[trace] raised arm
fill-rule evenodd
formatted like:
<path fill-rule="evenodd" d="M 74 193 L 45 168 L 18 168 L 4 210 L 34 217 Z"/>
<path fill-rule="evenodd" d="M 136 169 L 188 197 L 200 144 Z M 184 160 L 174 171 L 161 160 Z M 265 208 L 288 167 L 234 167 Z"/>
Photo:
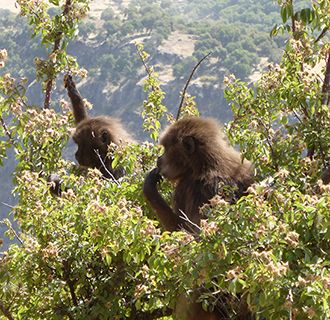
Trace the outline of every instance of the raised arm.
<path fill-rule="evenodd" d="M 66 88 L 71 101 L 75 120 L 76 124 L 89 117 L 88 116 L 87 111 L 85 105 L 83 101 L 83 99 L 78 91 L 74 82 L 71 75 L 66 75 L 64 78 L 64 82 L 65 88 Z"/>

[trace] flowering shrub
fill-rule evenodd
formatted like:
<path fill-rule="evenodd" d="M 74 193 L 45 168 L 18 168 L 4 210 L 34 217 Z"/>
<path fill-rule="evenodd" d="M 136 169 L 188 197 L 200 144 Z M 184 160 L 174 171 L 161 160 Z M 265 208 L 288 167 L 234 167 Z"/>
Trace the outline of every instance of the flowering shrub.
<path fill-rule="evenodd" d="M 200 235 L 194 235 L 183 232 L 162 232 L 158 222 L 142 196 L 142 183 L 147 172 L 155 166 L 158 147 L 150 143 L 143 143 L 110 147 L 115 154 L 114 163 L 124 167 L 126 175 L 115 182 L 103 179 L 97 170 L 89 170 L 85 175 L 73 164 L 62 159 L 61 152 L 68 139 L 73 126 L 72 117 L 65 107 L 59 114 L 47 109 L 30 108 L 24 94 L 24 81 L 15 80 L 8 74 L 0 77 L 0 118 L 1 122 L 0 161 L 9 147 L 15 148 L 18 160 L 15 178 L 19 202 L 12 211 L 20 226 L 19 234 L 10 228 L 8 234 L 17 238 L 20 242 L 2 254 L 0 262 L 0 313 L 8 319 L 155 319 L 168 314 L 168 308 L 173 307 L 179 294 L 189 295 L 197 287 L 203 287 L 199 299 L 205 307 L 216 308 L 220 292 L 244 296 L 258 319 L 330 319 L 330 187 L 321 180 L 322 173 L 328 169 L 330 139 L 327 80 L 329 61 L 329 43 L 315 35 L 321 25 L 329 28 L 329 2 L 313 1 L 312 11 L 294 12 L 291 1 L 280 1 L 283 20 L 293 22 L 292 26 L 282 26 L 292 35 L 280 64 L 270 66 L 258 82 L 251 87 L 232 76 L 227 78 L 225 92 L 234 114 L 234 119 L 226 128 L 230 140 L 240 146 L 243 154 L 254 162 L 258 181 L 248 189 L 248 195 L 232 205 L 217 196 L 200 209 L 208 219 L 202 221 Z M 151 90 L 143 115 L 145 121 L 144 126 L 156 141 L 160 128 L 160 119 L 166 111 L 162 103 L 163 94 L 155 74 L 151 72 L 145 89 Z M 61 197 L 55 197 L 49 192 L 48 175 L 55 172 L 60 175 L 65 187 Z M 183 114 L 195 112 L 193 100 L 187 98 Z M 7 60 L 6 51 L 0 50 L 0 66 Z M 170 185 L 162 185 L 165 197 L 169 198 Z M 236 310 L 228 310 L 234 318 Z"/>

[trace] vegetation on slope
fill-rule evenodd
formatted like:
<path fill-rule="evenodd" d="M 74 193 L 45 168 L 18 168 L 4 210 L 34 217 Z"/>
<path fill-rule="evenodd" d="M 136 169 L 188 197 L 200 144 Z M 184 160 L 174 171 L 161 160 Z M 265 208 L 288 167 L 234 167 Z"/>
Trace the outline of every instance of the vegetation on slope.
<path fill-rule="evenodd" d="M 324 35 L 330 27 L 330 5 L 328 1 L 313 1 L 312 9 L 301 10 L 294 7 L 291 1 L 279 1 L 284 25 L 274 29 L 274 33 L 283 28 L 288 39 L 284 55 L 279 64 L 273 64 L 252 87 L 232 76 L 225 78 L 225 93 L 235 116 L 226 129 L 231 142 L 239 144 L 244 155 L 255 163 L 258 180 L 249 190 L 249 194 L 234 204 L 230 204 L 217 197 L 202 209 L 208 217 L 201 226 L 201 233 L 197 236 L 185 232 L 163 233 L 142 196 L 141 187 L 145 174 L 155 165 L 158 149 L 153 143 L 141 143 L 117 148 L 115 161 L 126 169 L 127 175 L 116 183 L 100 178 L 99 172 L 91 170 L 86 176 L 79 175 L 76 166 L 60 157 L 72 126 L 72 116 L 65 108 L 57 113 L 51 109 L 31 106 L 25 96 L 24 85 L 6 73 L 0 77 L 1 132 L 0 153 L 2 160 L 9 148 L 14 148 L 18 159 L 15 178 L 15 189 L 20 201 L 12 211 L 20 226 L 20 232 L 9 231 L 19 242 L 0 255 L 0 311 L 3 319 L 140 319 L 157 318 L 174 305 L 179 294 L 189 295 L 194 287 L 203 287 L 200 299 L 205 307 L 217 307 L 218 294 L 243 295 L 259 319 L 328 319 L 330 315 L 330 188 L 320 180 L 322 173 L 329 171 L 330 137 L 329 89 L 330 85 L 330 46 Z M 156 138 L 161 124 L 160 117 L 167 115 L 163 103 L 163 95 L 155 73 L 151 71 L 146 87 L 149 93 L 143 120 L 151 136 Z M 69 15 L 52 29 L 41 20 L 31 21 L 35 29 L 39 28 L 42 37 L 53 31 L 64 41 L 72 36 L 79 20 L 75 14 Z M 80 71 L 69 56 L 58 63 L 50 56 L 51 69 L 39 68 L 40 76 L 47 82 L 57 76 L 69 60 L 73 70 Z M 51 196 L 46 180 L 47 175 L 54 171 L 58 171 L 68 189 L 60 198 Z M 71 14 L 80 12 L 82 1 L 71 0 Z M 182 116 L 196 111 L 193 104 L 187 103 Z M 30 11 L 35 9 L 28 2 L 20 3 L 31 19 Z M 1 66 L 10 59 L 6 51 L 1 50 Z M 321 61 L 326 62 L 321 74 L 314 69 Z M 228 306 L 228 312 L 235 316 L 235 311 Z M 171 186 L 164 187 L 167 194 Z M 48 46 L 51 54 L 54 47 Z"/>

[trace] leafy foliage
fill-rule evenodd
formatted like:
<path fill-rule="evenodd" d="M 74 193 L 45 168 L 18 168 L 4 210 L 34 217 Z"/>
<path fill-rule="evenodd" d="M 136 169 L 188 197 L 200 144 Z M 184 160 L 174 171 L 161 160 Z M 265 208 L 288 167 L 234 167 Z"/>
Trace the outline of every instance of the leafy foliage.
<path fill-rule="evenodd" d="M 320 180 L 321 173 L 327 168 L 329 160 L 329 133 L 330 123 L 328 101 L 329 89 L 323 75 L 329 63 L 329 44 L 324 36 L 329 25 L 329 2 L 313 0 L 312 13 L 296 15 L 295 6 L 284 14 L 283 9 L 290 1 L 280 1 L 284 25 L 290 20 L 286 50 L 280 64 L 270 66 L 259 81 L 250 86 L 232 76 L 226 79 L 226 95 L 234 114 L 234 119 L 226 128 L 230 140 L 239 145 L 245 156 L 254 162 L 257 173 L 257 182 L 249 188 L 248 195 L 232 205 L 217 196 L 201 209 L 208 220 L 203 221 L 200 235 L 192 235 L 185 232 L 163 233 L 142 196 L 142 183 L 145 175 L 155 164 L 158 148 L 149 142 L 114 148 L 116 163 L 120 163 L 128 174 L 116 182 L 102 179 L 98 170 L 89 170 L 85 175 L 73 164 L 62 159 L 61 153 L 73 124 L 71 114 L 64 109 L 59 113 L 29 106 L 25 96 L 23 83 L 6 74 L 0 77 L 1 134 L 0 153 L 2 159 L 9 148 L 15 148 L 19 162 L 16 172 L 16 191 L 20 199 L 13 212 L 20 226 L 19 235 L 9 228 L 9 235 L 17 237 L 21 244 L 11 246 L 8 251 L 3 253 L 0 262 L 0 310 L 7 319 L 152 319 L 167 314 L 167 307 L 173 307 L 179 294 L 189 295 L 194 288 L 203 288 L 199 299 L 205 307 L 216 307 L 220 294 L 243 295 L 259 319 L 326 319 L 330 317 L 330 230 L 330 187 Z M 155 73 L 150 70 L 146 86 L 150 93 L 149 100 L 145 103 L 144 122 L 155 140 L 160 128 L 159 121 L 166 111 L 162 103 L 163 93 Z M 46 176 L 56 170 L 67 187 L 59 198 L 50 194 Z M 188 98 L 182 114 L 195 112 L 193 100 Z M 2 50 L 0 54 L 1 67 L 7 59 L 7 52 Z M 171 187 L 162 185 L 163 191 L 168 194 Z M 141 58 L 146 61 L 144 50 L 140 47 Z M 306 14 L 309 18 L 297 19 Z"/>
<path fill-rule="evenodd" d="M 157 141 L 159 132 L 161 127 L 160 121 L 162 117 L 167 111 L 166 107 L 162 104 L 165 94 L 161 89 L 160 82 L 157 77 L 157 73 L 155 73 L 152 67 L 148 67 L 147 64 L 148 54 L 144 50 L 143 44 L 137 44 L 137 50 L 143 64 L 144 64 L 148 77 L 145 83 L 144 90 L 149 91 L 148 98 L 144 103 L 144 107 L 143 109 L 142 116 L 144 120 L 143 126 L 144 130 L 149 131 L 151 138 L 155 141 Z"/>
<path fill-rule="evenodd" d="M 84 0 L 69 0 L 63 1 L 57 0 L 49 1 L 41 1 L 37 7 L 33 1 L 27 0 L 20 0 L 16 2 L 19 4 L 22 16 L 27 16 L 29 24 L 33 26 L 33 32 L 32 37 L 35 37 L 39 33 L 41 37 L 41 43 L 49 50 L 48 59 L 35 58 L 37 76 L 37 80 L 43 80 L 45 92 L 45 107 L 49 109 L 51 91 L 53 86 L 53 81 L 57 74 L 64 70 L 73 71 L 73 68 L 77 73 L 77 65 L 75 59 L 66 53 L 68 40 L 73 38 L 77 33 L 78 21 L 83 18 L 88 10 L 88 1 Z M 50 9 L 50 5 L 54 5 L 61 9 L 60 13 Z M 52 46 L 50 50 L 48 48 Z"/>

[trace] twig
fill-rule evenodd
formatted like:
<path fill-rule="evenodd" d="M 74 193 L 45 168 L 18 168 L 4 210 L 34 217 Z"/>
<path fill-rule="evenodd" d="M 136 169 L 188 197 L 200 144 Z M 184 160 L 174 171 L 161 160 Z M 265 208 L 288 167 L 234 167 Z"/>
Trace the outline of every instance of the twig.
<path fill-rule="evenodd" d="M 322 94 L 324 94 L 322 101 L 322 105 L 323 104 L 329 105 L 330 95 L 330 51 L 329 49 L 326 65 L 326 70 L 323 84 L 322 89 Z"/>
<path fill-rule="evenodd" d="M 11 205 L 10 205 L 4 202 L 1 202 L 1 204 L 6 206 L 7 207 L 11 209 L 14 209 L 16 207 Z"/>
<path fill-rule="evenodd" d="M 0 121 L 3 128 L 11 143 L 14 144 L 15 141 L 14 140 L 4 120 L 2 116 L 0 116 Z"/>
<path fill-rule="evenodd" d="M 16 238 L 21 244 L 22 245 L 24 246 L 24 242 L 23 241 L 19 236 L 15 230 L 12 226 L 10 220 L 8 219 L 6 219 L 4 220 L 8 222 L 0 221 L 0 224 L 2 224 L 6 225 L 15 236 Z"/>
<path fill-rule="evenodd" d="M 325 27 L 317 38 L 314 42 L 315 43 L 316 43 L 325 36 L 327 32 L 329 29 L 329 27 Z"/>
<path fill-rule="evenodd" d="M 330 101 L 330 51 L 329 49 L 326 65 L 326 70 L 323 84 L 322 89 L 323 98 L 322 99 L 322 104 L 324 104 L 329 105 Z M 328 165 L 324 170 L 322 174 L 322 179 L 323 183 L 328 184 L 330 181 L 330 165 Z"/>
<path fill-rule="evenodd" d="M 10 320 L 14 320 L 14 319 L 10 312 L 4 305 L 0 300 L 0 309 L 3 314 L 6 318 Z"/>
<path fill-rule="evenodd" d="M 176 122 L 178 120 L 180 115 L 183 104 L 185 97 L 186 91 L 191 80 L 195 72 L 199 66 L 208 56 L 212 54 L 212 52 L 210 52 L 202 58 L 195 66 L 192 71 L 185 85 L 184 89 L 182 93 L 182 96 L 180 104 L 178 110 L 176 118 Z"/>
<path fill-rule="evenodd" d="M 181 215 L 179 217 L 183 220 L 189 223 L 189 228 L 193 234 L 195 234 L 197 237 L 198 235 L 199 234 L 197 233 L 202 231 L 202 228 L 195 223 L 191 221 L 187 215 L 180 209 L 179 211 Z M 198 232 L 196 232 L 196 228 L 197 230 Z"/>
<path fill-rule="evenodd" d="M 296 31 L 295 21 L 295 17 L 293 13 L 291 16 L 292 30 L 293 35 Z M 292 5 L 293 7 L 293 4 Z"/>
<path fill-rule="evenodd" d="M 147 65 L 144 59 L 143 58 L 143 57 L 140 50 L 138 49 L 137 49 L 141 62 L 142 62 L 145 69 L 147 73 L 149 78 L 151 77 L 151 74 L 150 69 Z"/>
<path fill-rule="evenodd" d="M 257 122 L 263 126 L 266 131 L 265 137 L 271 153 L 272 159 L 277 162 L 274 164 L 274 168 L 277 172 L 278 170 L 278 166 L 275 152 L 272 144 L 270 139 L 269 138 L 269 132 L 271 128 L 270 123 L 268 128 L 261 119 L 257 119 Z"/>
<path fill-rule="evenodd" d="M 330 51 L 329 49 L 326 64 L 326 68 L 322 89 L 322 98 L 321 103 L 324 105 L 329 105 L 330 101 Z M 308 150 L 307 155 L 308 157 L 312 158 L 315 152 L 315 144 Z M 320 151 L 322 156 L 322 160 L 325 166 L 325 164 L 324 153 L 322 149 L 322 144 L 320 140 L 318 138 L 318 143 L 320 147 Z M 320 113 L 318 111 L 314 117 L 318 117 Z M 318 125 L 318 130 L 320 130 L 320 128 Z M 320 137 L 320 135 L 317 136 Z"/>
<path fill-rule="evenodd" d="M 54 76 L 47 81 L 47 82 L 45 94 L 44 108 L 49 110 L 51 97 L 52 86 L 53 88 Z M 63 34 L 62 30 L 57 33 L 56 41 L 55 39 L 54 46 L 52 52 L 53 53 L 54 53 L 59 50 Z M 62 14 L 63 16 L 67 15 L 71 6 L 71 0 L 67 0 L 65 4 L 64 9 Z"/>
<path fill-rule="evenodd" d="M 70 277 L 70 266 L 71 266 L 68 260 L 65 260 L 61 263 L 63 263 L 63 271 L 64 279 L 69 287 L 70 292 L 72 300 L 74 306 L 78 306 L 78 301 L 75 293 L 74 286 L 74 282 Z"/>
<path fill-rule="evenodd" d="M 296 111 L 294 110 L 293 109 L 293 113 L 295 117 L 296 117 L 300 124 L 303 124 L 303 122 L 300 118 Z"/>
<path fill-rule="evenodd" d="M 142 55 L 140 50 L 137 48 L 138 53 L 141 61 L 145 69 L 149 79 L 153 78 L 152 77 L 152 74 L 150 70 L 151 70 L 146 63 Z M 155 91 L 157 91 L 155 90 L 160 88 L 158 86 L 158 88 L 153 85 L 155 84 L 150 85 L 152 86 L 152 90 Z"/>
<path fill-rule="evenodd" d="M 94 149 L 94 151 L 98 157 L 102 165 L 105 170 L 109 175 L 114 182 L 119 186 L 120 186 L 120 184 L 116 179 L 113 174 L 109 171 L 104 162 L 99 152 L 99 151 L 100 150 Z"/>
<path fill-rule="evenodd" d="M 14 98 L 15 98 L 16 102 L 17 103 L 22 107 L 28 107 L 27 103 L 26 103 L 22 97 L 23 94 L 20 92 L 26 92 L 26 88 L 20 83 L 18 83 L 13 89 L 14 93 L 9 97 Z M 17 96 L 18 96 L 18 98 L 14 97 Z"/>

